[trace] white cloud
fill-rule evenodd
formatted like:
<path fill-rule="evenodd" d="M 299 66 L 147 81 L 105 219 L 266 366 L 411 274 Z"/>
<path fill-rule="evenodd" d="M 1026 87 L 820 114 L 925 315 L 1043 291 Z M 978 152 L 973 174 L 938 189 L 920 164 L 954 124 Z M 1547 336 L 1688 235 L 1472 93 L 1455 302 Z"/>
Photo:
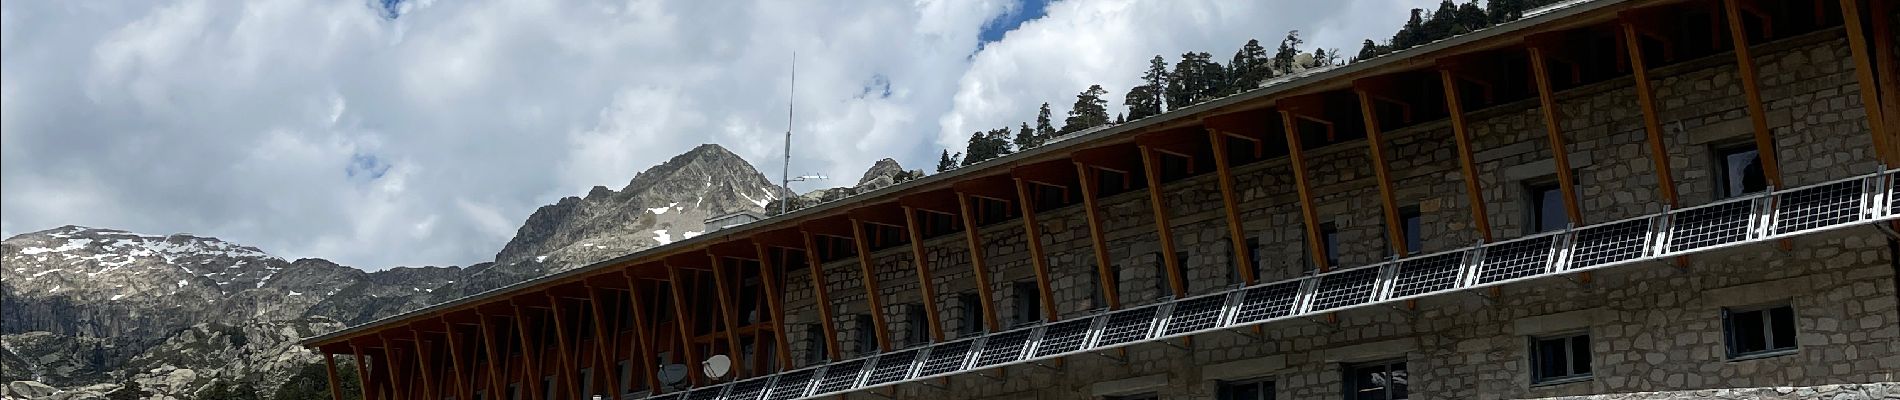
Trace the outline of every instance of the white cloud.
<path fill-rule="evenodd" d="M 896 157 L 912 168 L 927 168 L 941 146 L 962 147 L 962 134 L 1028 120 L 1041 100 L 1063 109 L 1087 83 L 1104 83 L 1117 101 L 1149 55 L 1204 49 L 1223 58 L 1248 37 L 1275 39 L 1289 28 L 1310 29 L 1314 40 L 1354 51 L 1360 35 L 1388 36 L 1405 13 L 1380 0 L 1316 3 L 1067 1 L 978 52 L 977 34 L 986 22 L 1014 7 L 1008 0 L 895 2 L 663 1 L 531 2 L 489 0 L 408 2 L 393 20 L 367 2 L 307 0 L 179 1 L 126 3 L 0 2 L 0 182 L 0 232 L 13 234 L 73 223 L 157 233 L 192 232 L 252 244 L 284 257 L 322 257 L 372 270 L 397 265 L 462 265 L 489 260 L 534 208 L 598 185 L 621 188 L 635 173 L 704 142 L 720 142 L 776 177 L 784 130 L 790 53 L 799 52 L 795 172 L 854 178 L 877 158 Z"/>

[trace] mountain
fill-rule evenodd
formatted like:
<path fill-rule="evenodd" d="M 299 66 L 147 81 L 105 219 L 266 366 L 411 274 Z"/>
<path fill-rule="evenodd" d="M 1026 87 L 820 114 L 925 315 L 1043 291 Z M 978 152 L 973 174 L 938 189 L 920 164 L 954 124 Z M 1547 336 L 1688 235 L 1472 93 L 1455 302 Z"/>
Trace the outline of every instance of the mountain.
<path fill-rule="evenodd" d="M 924 176 L 923 170 L 905 170 L 895 159 L 885 158 L 874 163 L 862 176 L 854 186 L 829 188 L 815 190 L 784 200 L 790 202 L 789 210 L 796 210 L 865 193 Z M 768 215 L 776 215 L 781 206 L 779 201 L 773 201 L 764 206 Z"/>
<path fill-rule="evenodd" d="M 766 205 L 789 194 L 738 156 L 717 145 L 702 145 L 638 174 L 620 191 L 596 186 L 584 197 L 568 197 L 534 211 L 492 261 L 464 267 L 399 267 L 370 272 L 320 259 L 285 260 L 254 247 L 189 234 L 149 235 L 110 229 L 68 226 L 18 235 L 0 242 L 0 379 L 0 398 L 79 399 L 123 394 L 138 398 L 189 398 L 233 385 L 255 387 L 265 399 L 279 387 L 304 389 L 323 384 L 309 367 L 320 359 L 295 345 L 295 340 L 684 239 L 706 231 L 705 218 L 737 212 L 763 213 Z M 850 194 L 890 185 L 911 175 L 889 159 L 878 162 Z"/>

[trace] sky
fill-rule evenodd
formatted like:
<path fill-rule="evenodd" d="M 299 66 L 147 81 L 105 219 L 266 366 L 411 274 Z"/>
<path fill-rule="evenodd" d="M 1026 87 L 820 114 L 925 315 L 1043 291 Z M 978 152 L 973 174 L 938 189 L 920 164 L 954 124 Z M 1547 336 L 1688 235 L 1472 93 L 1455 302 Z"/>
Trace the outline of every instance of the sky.
<path fill-rule="evenodd" d="M 318 0 L 73 2 L 41 0 L 0 2 L 0 237 L 74 224 L 156 234 L 188 233 L 251 245 L 285 258 L 319 257 L 372 271 L 395 266 L 466 265 L 490 260 L 534 209 L 600 185 L 619 190 L 638 172 L 703 143 L 723 144 L 770 176 L 780 174 L 794 51 L 797 59 L 792 173 L 850 178 L 887 156 L 914 170 L 933 168 L 941 150 L 960 151 L 971 132 L 1031 122 L 1040 103 L 1050 102 L 1058 123 L 1077 93 L 1093 83 L 1106 87 L 1112 112 L 1155 54 L 1174 60 L 1184 51 L 1206 51 L 1223 63 L 1249 38 L 1272 49 L 1288 30 L 1300 30 L 1310 45 L 1356 52 L 1363 38 L 1389 38 L 1413 8 L 1437 4 L 1428 0 L 925 0 L 901 1 L 657 0 L 530 2 L 503 0 Z"/>

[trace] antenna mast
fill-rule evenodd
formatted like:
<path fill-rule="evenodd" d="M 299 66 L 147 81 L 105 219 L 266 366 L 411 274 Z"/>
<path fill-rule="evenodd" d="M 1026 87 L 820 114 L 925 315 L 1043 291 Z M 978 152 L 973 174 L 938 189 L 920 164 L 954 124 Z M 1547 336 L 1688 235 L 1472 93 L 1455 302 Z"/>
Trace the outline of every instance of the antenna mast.
<path fill-rule="evenodd" d="M 791 159 L 791 138 L 792 132 L 796 82 L 796 52 L 794 51 L 792 57 L 790 91 L 788 95 L 787 126 L 785 137 L 785 155 L 782 173 L 782 188 L 788 192 L 781 194 L 781 214 L 787 213 L 789 204 L 792 198 L 796 196 L 796 192 L 789 188 L 789 167 Z"/>

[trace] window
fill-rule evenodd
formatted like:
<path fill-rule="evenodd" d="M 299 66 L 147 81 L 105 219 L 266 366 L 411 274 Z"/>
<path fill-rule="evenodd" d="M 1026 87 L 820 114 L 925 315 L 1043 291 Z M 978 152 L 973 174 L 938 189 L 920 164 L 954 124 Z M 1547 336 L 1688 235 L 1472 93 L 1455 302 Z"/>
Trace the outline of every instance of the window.
<path fill-rule="evenodd" d="M 1220 400 L 1274 400 L 1274 386 L 1272 381 L 1266 380 L 1248 380 L 1246 381 L 1223 381 L 1218 383 L 1216 398 Z"/>
<path fill-rule="evenodd" d="M 1576 334 L 1567 336 L 1536 338 L 1531 339 L 1531 347 L 1532 383 L 1554 383 L 1569 382 L 1589 379 L 1592 372 L 1590 344 L 1589 334 Z"/>
<path fill-rule="evenodd" d="M 1319 228 L 1323 255 L 1327 266 L 1332 267 L 1338 267 L 1338 232 L 1336 226 L 1332 223 L 1322 223 Z"/>
<path fill-rule="evenodd" d="M 1407 399 L 1407 375 L 1405 362 L 1398 360 L 1383 362 L 1359 364 L 1347 366 L 1344 382 L 1345 389 L 1344 398 L 1348 400 L 1386 400 Z"/>
<path fill-rule="evenodd" d="M 905 306 L 907 323 L 906 324 L 906 344 L 912 346 L 924 344 L 928 342 L 928 314 L 924 306 L 920 304 L 910 304 Z"/>
<path fill-rule="evenodd" d="M 810 350 L 807 354 L 807 360 L 809 365 L 814 365 L 822 363 L 826 360 L 828 351 L 828 341 L 824 335 L 822 325 L 814 323 L 812 324 L 807 324 L 805 328 L 806 334 L 806 340 L 811 341 Z"/>
<path fill-rule="evenodd" d="M 1015 316 L 1014 325 L 1025 325 L 1033 323 L 1039 320 L 1040 302 L 1040 290 L 1036 283 L 1031 281 L 1015 282 L 1012 287 L 1014 296 Z"/>
<path fill-rule="evenodd" d="M 961 322 L 959 333 L 959 337 L 970 337 L 983 332 L 982 309 L 980 298 L 976 293 L 965 292 L 957 294 L 957 302 L 959 306 L 959 315 Z"/>
<path fill-rule="evenodd" d="M 1159 398 L 1158 394 L 1154 393 L 1141 393 L 1143 394 L 1112 396 L 1105 396 L 1104 400 L 1158 400 Z"/>
<path fill-rule="evenodd" d="M 1259 261 L 1258 238 L 1249 236 L 1245 238 L 1243 246 L 1247 251 L 1247 259 L 1242 267 L 1250 269 L 1254 272 L 1254 277 L 1259 277 L 1258 268 Z M 1245 283 L 1238 273 L 1238 269 L 1231 266 L 1224 268 L 1226 277 L 1229 283 L 1233 285 L 1240 285 Z M 1229 262 L 1233 262 L 1234 256 L 1233 249 L 1225 246 Z"/>
<path fill-rule="evenodd" d="M 1723 318 L 1729 358 L 1740 358 L 1787 353 L 1797 349 L 1795 318 L 1791 305 L 1778 306 L 1738 309 L 1723 309 Z"/>
<path fill-rule="evenodd" d="M 1718 175 L 1716 193 L 1719 198 L 1727 198 L 1766 190 L 1767 184 L 1758 149 L 1752 141 L 1739 144 L 1715 148 L 1713 152 L 1717 158 L 1715 163 Z"/>
<path fill-rule="evenodd" d="M 1525 235 L 1565 229 L 1570 222 L 1566 213 L 1563 196 L 1559 183 L 1552 179 L 1533 182 L 1526 185 L 1526 194 L 1528 218 L 1525 230 Z"/>
<path fill-rule="evenodd" d="M 1165 259 L 1159 252 L 1152 253 L 1154 258 L 1155 284 L 1156 298 L 1172 298 L 1174 294 L 1171 284 L 1171 275 Z M 1177 263 L 1175 273 L 1179 272 L 1179 264 L 1187 262 L 1187 253 L 1183 251 L 1176 251 L 1175 256 Z M 1186 285 L 1184 280 L 1184 290 Z"/>
<path fill-rule="evenodd" d="M 855 343 L 858 354 L 863 355 L 874 353 L 879 349 L 875 331 L 876 327 L 870 314 L 858 314 L 854 316 L 856 331 L 856 338 Z"/>
<path fill-rule="evenodd" d="M 1402 238 L 1406 248 L 1411 253 L 1417 253 L 1422 252 L 1421 214 L 1417 205 L 1400 208 L 1399 213 Z"/>

